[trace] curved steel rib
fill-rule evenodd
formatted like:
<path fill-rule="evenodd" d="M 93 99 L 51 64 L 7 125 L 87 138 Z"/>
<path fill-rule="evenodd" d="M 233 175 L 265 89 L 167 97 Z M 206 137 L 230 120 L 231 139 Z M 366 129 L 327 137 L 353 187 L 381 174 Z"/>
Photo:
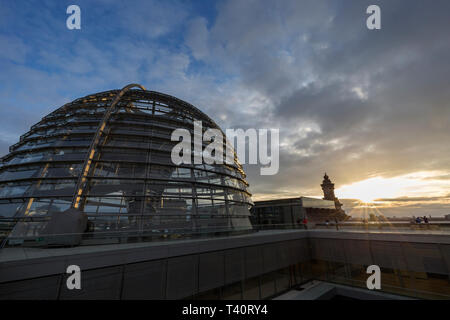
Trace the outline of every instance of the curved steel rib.
<path fill-rule="evenodd" d="M 87 156 L 83 164 L 82 170 L 77 182 L 72 202 L 72 208 L 78 208 L 80 203 L 81 197 L 83 192 L 91 164 L 97 149 L 100 138 L 111 115 L 115 110 L 117 104 L 125 93 L 133 87 L 137 87 L 145 91 L 146 90 L 142 85 L 138 84 L 129 84 L 122 89 L 116 96 L 110 106 L 106 111 L 103 118 L 100 123 L 88 150 Z"/>

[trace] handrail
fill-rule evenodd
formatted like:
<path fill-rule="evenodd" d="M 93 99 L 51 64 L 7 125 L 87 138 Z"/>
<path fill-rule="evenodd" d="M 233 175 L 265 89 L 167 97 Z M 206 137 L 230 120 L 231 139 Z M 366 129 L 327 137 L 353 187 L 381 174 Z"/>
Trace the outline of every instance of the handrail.
<path fill-rule="evenodd" d="M 40 246 L 45 245 L 45 239 L 55 239 L 74 236 L 79 236 L 86 242 L 79 245 L 97 245 L 104 244 L 104 241 L 116 241 L 121 242 L 127 239 L 139 238 L 140 243 L 174 236 L 177 238 L 187 238 L 194 237 L 198 235 L 205 236 L 210 235 L 210 236 L 239 234 L 243 232 L 250 233 L 262 231 L 279 230 L 289 230 L 320 231 L 324 229 L 313 226 L 308 227 L 302 224 L 281 223 L 277 224 L 254 224 L 250 226 L 237 227 L 221 226 L 198 226 L 195 228 L 189 225 L 181 227 L 176 225 L 152 224 L 150 221 L 147 226 L 142 230 L 133 225 L 128 229 L 124 229 L 120 228 L 120 224 L 110 224 L 111 230 L 106 229 L 102 231 L 75 233 L 53 234 L 22 236 L 6 236 L 0 248 L 4 246 L 10 241 L 10 245 L 29 246 Z M 136 217 L 145 220 L 152 216 L 146 216 L 136 215 Z M 30 222 L 36 222 L 45 221 L 39 219 L 33 220 L 29 219 Z M 358 230 L 368 230 L 365 228 L 358 228 Z M 351 228 L 346 230 L 341 231 L 352 231 Z M 27 222 L 24 218 L 19 220 Z M 124 217 L 133 217 L 125 215 Z M 190 217 L 195 219 L 194 215 Z M 404 232 L 407 230 L 398 230 Z"/>

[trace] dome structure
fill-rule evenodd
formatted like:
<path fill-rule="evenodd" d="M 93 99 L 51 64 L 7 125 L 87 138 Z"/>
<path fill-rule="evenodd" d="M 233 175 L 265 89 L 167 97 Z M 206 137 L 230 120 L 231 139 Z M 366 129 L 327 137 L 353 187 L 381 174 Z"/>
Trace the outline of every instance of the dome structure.
<path fill-rule="evenodd" d="M 19 142 L 10 147 L 10 153 L 3 157 L 0 169 L 0 219 L 13 221 L 12 235 L 27 237 L 38 236 L 54 214 L 64 212 L 69 209 L 75 209 L 87 215 L 89 234 L 105 232 L 142 231 L 153 233 L 168 233 L 185 234 L 195 232 L 232 230 L 250 230 L 249 210 L 252 205 L 245 174 L 235 155 L 233 164 L 185 164 L 175 165 L 171 160 L 171 150 L 179 142 L 171 141 L 171 134 L 176 129 L 185 129 L 194 134 L 194 121 L 202 121 L 203 131 L 209 128 L 220 129 L 217 124 L 205 114 L 190 104 L 169 95 L 146 90 L 139 85 L 129 85 L 123 89 L 103 92 L 77 99 L 59 108 L 31 127 L 30 131 L 21 136 Z"/>

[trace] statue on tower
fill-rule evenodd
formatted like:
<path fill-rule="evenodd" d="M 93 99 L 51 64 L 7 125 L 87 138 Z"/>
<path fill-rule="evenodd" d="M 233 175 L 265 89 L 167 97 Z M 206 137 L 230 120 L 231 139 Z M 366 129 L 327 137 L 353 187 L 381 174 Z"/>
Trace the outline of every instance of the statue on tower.
<path fill-rule="evenodd" d="M 335 206 L 336 208 L 339 212 L 343 212 L 342 208 L 342 204 L 335 195 L 334 190 L 334 184 L 329 178 L 327 174 L 325 172 L 324 179 L 321 185 L 324 195 L 323 199 L 326 200 L 330 200 L 335 202 Z"/>

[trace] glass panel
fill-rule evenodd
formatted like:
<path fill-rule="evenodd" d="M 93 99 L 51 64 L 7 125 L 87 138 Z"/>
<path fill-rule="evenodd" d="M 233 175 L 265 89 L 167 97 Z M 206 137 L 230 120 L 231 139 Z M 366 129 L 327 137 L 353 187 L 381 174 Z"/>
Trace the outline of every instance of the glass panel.
<path fill-rule="evenodd" d="M 9 218 L 14 216 L 19 208 L 22 206 L 22 203 L 4 203 L 0 204 L 0 218 Z"/>
<path fill-rule="evenodd" d="M 228 194 L 227 196 L 228 200 L 233 201 L 239 202 L 243 202 L 244 199 L 241 192 L 233 190 L 228 190 Z"/>
<path fill-rule="evenodd" d="M 191 169 L 187 168 L 177 168 L 172 171 L 172 178 L 177 179 L 191 179 Z"/>
<path fill-rule="evenodd" d="M 242 289 L 241 282 L 237 282 L 230 285 L 225 286 L 222 291 L 222 299 L 227 300 L 241 300 L 242 298 Z"/>
<path fill-rule="evenodd" d="M 220 299 L 220 288 L 216 288 L 199 294 L 195 297 L 197 300 L 216 300 Z"/>
<path fill-rule="evenodd" d="M 275 294 L 275 284 L 274 273 L 272 272 L 273 273 L 269 273 L 262 275 L 260 279 L 261 283 L 261 299 L 265 299 Z"/>
<path fill-rule="evenodd" d="M 256 277 L 245 280 L 244 284 L 244 288 L 243 297 L 246 300 L 256 300 L 260 299 L 260 292 L 259 277 Z"/>
<path fill-rule="evenodd" d="M 12 197 L 23 196 L 28 189 L 30 188 L 31 184 L 32 183 L 27 183 L 29 184 L 16 184 L 0 185 L 0 197 L 4 198 L 8 197 Z"/>
<path fill-rule="evenodd" d="M 176 168 L 167 166 L 153 165 L 152 165 L 149 172 L 149 177 L 151 178 L 170 179 L 170 178 L 174 172 L 175 172 Z"/>
<path fill-rule="evenodd" d="M 276 287 L 277 293 L 280 293 L 290 288 L 290 277 L 289 268 L 282 268 L 284 269 L 277 270 L 275 275 L 276 279 Z"/>
<path fill-rule="evenodd" d="M 37 177 L 39 172 L 40 172 L 40 168 L 33 168 L 33 169 L 5 171 L 0 174 L 0 181 L 14 180 L 17 179 L 25 179 L 30 178 Z"/>
<path fill-rule="evenodd" d="M 207 188 L 197 187 L 196 191 L 197 197 L 207 198 L 211 198 L 211 189 Z"/>
<path fill-rule="evenodd" d="M 56 212 L 62 212 L 70 207 L 71 203 L 70 201 L 53 199 L 42 199 L 38 200 L 38 199 L 31 198 L 26 202 L 22 206 L 20 212 L 21 216 L 39 216 L 50 215 Z"/>

